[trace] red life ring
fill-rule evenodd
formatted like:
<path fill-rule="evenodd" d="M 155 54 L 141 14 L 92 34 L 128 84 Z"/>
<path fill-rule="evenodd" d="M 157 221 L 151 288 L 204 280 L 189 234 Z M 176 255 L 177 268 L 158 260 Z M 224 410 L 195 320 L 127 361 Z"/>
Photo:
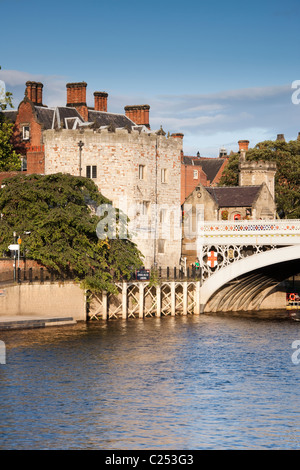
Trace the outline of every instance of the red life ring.
<path fill-rule="evenodd" d="M 294 301 L 295 299 L 295 294 L 293 293 L 289 295 L 289 300 Z"/>

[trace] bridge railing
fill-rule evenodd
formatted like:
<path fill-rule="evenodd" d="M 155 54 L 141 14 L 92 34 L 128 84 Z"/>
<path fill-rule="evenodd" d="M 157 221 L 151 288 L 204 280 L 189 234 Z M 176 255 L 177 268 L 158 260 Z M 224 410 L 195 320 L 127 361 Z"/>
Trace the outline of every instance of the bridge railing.
<path fill-rule="evenodd" d="M 232 232 L 234 233 L 239 232 L 265 232 L 286 233 L 295 232 L 300 234 L 300 219 L 294 219 L 288 220 L 286 219 L 282 220 L 278 220 L 253 220 L 231 221 L 226 220 L 224 221 L 204 221 L 199 223 L 198 228 L 205 233 L 209 232 L 222 233 L 226 234 Z"/>
<path fill-rule="evenodd" d="M 278 244 L 282 242 L 289 244 L 300 243 L 300 219 L 276 219 L 274 220 L 260 220 L 224 221 L 204 221 L 198 222 L 197 231 L 197 238 L 207 242 L 215 241 L 217 243 L 222 243 L 222 239 L 230 243 L 230 237 L 232 243 L 241 243 L 251 239 L 258 243 L 260 239 L 262 243 Z"/>

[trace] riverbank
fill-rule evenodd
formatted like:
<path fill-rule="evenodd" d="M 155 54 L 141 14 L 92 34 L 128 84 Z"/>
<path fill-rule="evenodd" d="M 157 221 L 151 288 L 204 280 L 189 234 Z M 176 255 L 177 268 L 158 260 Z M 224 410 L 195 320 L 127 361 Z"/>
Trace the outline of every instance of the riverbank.
<path fill-rule="evenodd" d="M 59 317 L 25 316 L 23 315 L 5 316 L 0 315 L 0 330 L 7 330 L 26 329 L 43 328 L 55 326 L 75 325 L 77 322 L 73 317 L 67 316 Z"/>

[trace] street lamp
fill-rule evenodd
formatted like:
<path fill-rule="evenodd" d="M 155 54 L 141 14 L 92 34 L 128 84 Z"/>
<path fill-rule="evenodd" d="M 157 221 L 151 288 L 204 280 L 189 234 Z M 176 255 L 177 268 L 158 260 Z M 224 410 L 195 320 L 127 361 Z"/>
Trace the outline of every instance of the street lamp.
<path fill-rule="evenodd" d="M 84 144 L 81 140 L 78 142 L 79 152 L 79 176 L 81 176 L 81 170 L 82 172 L 81 164 L 81 160 L 82 148 L 84 145 Z"/>

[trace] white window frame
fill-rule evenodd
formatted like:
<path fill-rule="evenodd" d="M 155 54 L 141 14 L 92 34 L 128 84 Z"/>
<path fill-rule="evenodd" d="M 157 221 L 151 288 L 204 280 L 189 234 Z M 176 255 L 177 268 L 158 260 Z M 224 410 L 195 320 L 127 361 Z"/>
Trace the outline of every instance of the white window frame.
<path fill-rule="evenodd" d="M 193 179 L 198 179 L 199 174 L 198 176 L 198 170 L 193 170 Z"/>
<path fill-rule="evenodd" d="M 22 128 L 22 140 L 30 140 L 30 126 L 28 125 L 23 125 Z"/>

